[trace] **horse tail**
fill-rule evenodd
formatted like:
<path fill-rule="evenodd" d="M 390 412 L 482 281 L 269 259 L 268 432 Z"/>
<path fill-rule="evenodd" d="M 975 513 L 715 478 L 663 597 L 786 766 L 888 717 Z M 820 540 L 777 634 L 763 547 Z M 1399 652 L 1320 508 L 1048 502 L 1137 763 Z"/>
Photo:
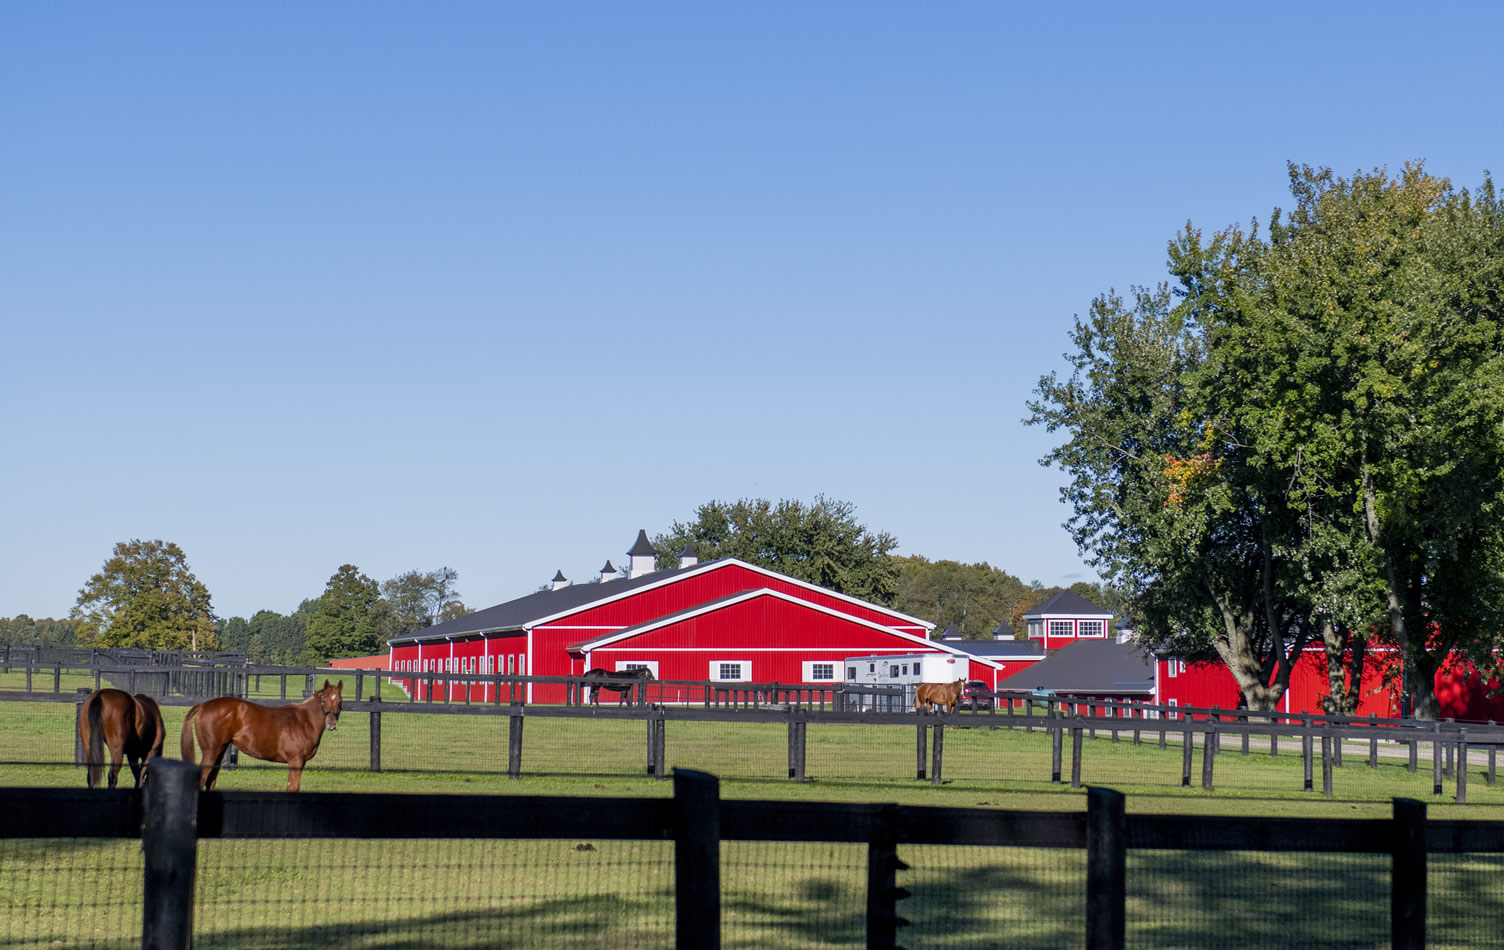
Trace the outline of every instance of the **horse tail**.
<path fill-rule="evenodd" d="M 136 694 L 135 698 L 138 716 L 137 734 L 149 740 L 149 748 L 144 758 L 161 757 L 165 739 L 165 724 L 158 705 L 151 697 L 144 694 Z"/>
<path fill-rule="evenodd" d="M 79 723 L 79 731 L 85 759 L 87 785 L 91 788 L 97 786 L 102 776 L 104 752 L 104 739 L 101 718 L 102 700 L 97 690 L 87 698 L 80 710 Z"/>
<path fill-rule="evenodd" d="M 180 738 L 180 749 L 183 760 L 192 763 L 194 759 L 195 750 L 194 745 L 194 734 L 192 728 L 193 721 L 202 703 L 191 708 L 185 717 Z"/>

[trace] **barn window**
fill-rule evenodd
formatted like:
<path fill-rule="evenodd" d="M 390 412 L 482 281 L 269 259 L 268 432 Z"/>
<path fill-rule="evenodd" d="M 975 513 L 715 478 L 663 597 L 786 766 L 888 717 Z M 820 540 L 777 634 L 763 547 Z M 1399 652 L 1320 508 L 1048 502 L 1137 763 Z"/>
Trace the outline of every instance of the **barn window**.
<path fill-rule="evenodd" d="M 659 661 L 618 661 L 616 664 L 617 671 L 629 671 L 641 669 L 645 669 L 649 671 L 655 679 L 658 677 Z"/>
<path fill-rule="evenodd" d="M 709 680 L 723 682 L 747 682 L 751 680 L 751 665 L 749 661 L 741 660 L 718 660 L 709 662 Z"/>
<path fill-rule="evenodd" d="M 1105 636 L 1105 621 L 1099 620 L 1081 620 L 1078 625 L 1078 635 L 1084 637 L 1100 637 Z"/>
<path fill-rule="evenodd" d="M 836 665 L 832 662 L 823 662 L 807 661 L 803 664 L 803 678 L 805 682 L 831 682 L 835 680 Z M 848 668 L 849 675 L 854 678 L 855 672 L 854 668 Z"/>
<path fill-rule="evenodd" d="M 1168 670 L 1168 675 L 1171 677 L 1177 677 L 1177 661 L 1173 659 L 1170 659 L 1167 664 Z"/>
<path fill-rule="evenodd" d="M 1070 620 L 1052 620 L 1048 622 L 1048 635 L 1051 637 L 1072 637 L 1074 634 L 1074 622 Z"/>

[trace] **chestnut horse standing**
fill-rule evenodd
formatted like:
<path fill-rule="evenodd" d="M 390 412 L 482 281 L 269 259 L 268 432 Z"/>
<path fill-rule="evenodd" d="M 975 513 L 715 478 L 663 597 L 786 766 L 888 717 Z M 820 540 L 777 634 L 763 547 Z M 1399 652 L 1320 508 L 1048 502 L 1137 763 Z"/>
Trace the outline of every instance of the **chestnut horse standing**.
<path fill-rule="evenodd" d="M 153 756 L 160 757 L 165 737 L 163 720 L 157 703 L 145 694 L 132 695 L 119 689 L 106 688 L 90 693 L 80 706 L 77 727 L 85 758 L 87 787 L 93 788 L 98 785 L 103 766 L 104 746 L 109 745 L 111 763 L 108 774 L 108 788 L 116 788 L 123 759 L 128 759 L 136 787 L 140 787 L 147 759 Z"/>
<path fill-rule="evenodd" d="M 936 706 L 945 706 L 947 714 L 953 714 L 965 684 L 966 679 L 959 679 L 953 682 L 942 684 L 923 683 L 918 686 L 915 693 L 916 711 L 923 709 L 932 713 Z"/>
<path fill-rule="evenodd" d="M 211 791 L 216 782 L 222 756 L 231 742 L 251 757 L 289 764 L 288 792 L 299 791 L 302 767 L 315 755 L 324 731 L 335 729 L 341 710 L 343 682 L 332 686 L 327 679 L 322 688 L 300 703 L 274 707 L 260 705 L 234 697 L 221 697 L 193 706 L 186 715 L 181 735 L 182 759 L 193 762 L 195 735 L 202 752 L 200 786 Z"/>

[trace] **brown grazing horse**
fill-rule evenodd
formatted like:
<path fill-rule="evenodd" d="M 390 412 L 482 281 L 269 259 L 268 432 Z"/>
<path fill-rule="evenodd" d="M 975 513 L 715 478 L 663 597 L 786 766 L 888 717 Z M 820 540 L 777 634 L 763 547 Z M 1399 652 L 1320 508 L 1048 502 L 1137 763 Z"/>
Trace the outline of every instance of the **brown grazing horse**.
<path fill-rule="evenodd" d="M 918 686 L 915 693 L 916 711 L 923 710 L 933 713 L 936 706 L 944 706 L 947 715 L 954 712 L 965 684 L 965 679 L 959 679 L 951 683 L 939 684 L 923 683 Z"/>
<path fill-rule="evenodd" d="M 302 767 L 315 755 L 325 730 L 334 731 L 341 711 L 343 682 L 332 686 L 327 679 L 322 688 L 300 703 L 274 707 L 260 705 L 234 697 L 221 697 L 193 706 L 186 715 L 181 735 L 182 759 L 193 762 L 195 735 L 202 752 L 200 785 L 207 791 L 214 788 L 223 754 L 230 743 L 252 757 L 289 764 L 288 792 L 299 791 Z"/>
<path fill-rule="evenodd" d="M 119 689 L 105 688 L 91 693 L 80 706 L 77 728 L 85 759 L 87 787 L 97 787 L 103 769 L 104 745 L 109 745 L 111 763 L 108 775 L 108 788 L 116 788 L 123 760 L 127 758 L 137 787 L 141 785 L 147 758 L 161 755 L 165 732 L 162 716 L 157 703 L 145 694 L 132 695 Z"/>

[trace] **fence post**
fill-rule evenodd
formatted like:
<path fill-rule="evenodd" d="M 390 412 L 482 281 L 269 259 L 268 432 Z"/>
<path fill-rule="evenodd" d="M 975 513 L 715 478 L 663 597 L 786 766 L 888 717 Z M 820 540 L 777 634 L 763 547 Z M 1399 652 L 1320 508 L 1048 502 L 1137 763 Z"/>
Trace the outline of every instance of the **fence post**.
<path fill-rule="evenodd" d="M 1182 768 L 1182 787 L 1190 788 L 1191 783 L 1192 758 L 1194 744 L 1192 730 L 1188 726 L 1183 733 Z"/>
<path fill-rule="evenodd" d="M 520 778 L 524 716 L 514 714 L 509 717 L 508 744 L 508 776 L 512 779 Z"/>
<path fill-rule="evenodd" d="M 1215 732 L 1210 727 L 1205 733 L 1203 739 L 1202 773 L 1201 782 L 1203 790 L 1209 792 L 1213 790 L 1213 772 L 1215 756 Z"/>
<path fill-rule="evenodd" d="M 795 780 L 802 783 L 806 778 L 807 728 L 807 721 L 801 720 L 797 724 L 796 761 L 796 771 Z"/>
<path fill-rule="evenodd" d="M 921 781 L 926 778 L 927 738 L 926 726 L 922 722 L 917 728 L 916 751 L 916 778 Z"/>
<path fill-rule="evenodd" d="M 1062 749 L 1064 726 L 1063 721 L 1052 722 L 1051 735 L 1051 782 L 1057 784 L 1061 782 L 1062 768 Z M 1052 719 L 1056 718 L 1052 712 Z"/>
<path fill-rule="evenodd" d="M 943 746 L 944 726 L 937 723 L 934 727 L 931 773 L 930 782 L 936 786 L 942 783 L 942 768 Z"/>
<path fill-rule="evenodd" d="M 646 769 L 649 776 L 656 775 L 657 751 L 657 728 L 656 723 L 650 713 L 646 720 Z"/>
<path fill-rule="evenodd" d="M 1491 787 L 1495 784 L 1496 772 L 1496 741 L 1491 737 L 1488 747 L 1487 753 L 1488 757 L 1488 768 L 1486 778 L 1486 784 Z M 1491 719 L 1488 724 L 1491 728 L 1497 724 Z"/>
<path fill-rule="evenodd" d="M 867 947 L 883 950 L 897 950 L 897 928 L 908 925 L 909 921 L 897 915 L 897 901 L 911 895 L 908 890 L 897 886 L 896 871 L 910 868 L 897 856 L 898 822 L 898 808 L 894 805 L 886 805 L 873 813 L 869 840 L 866 917 Z"/>
<path fill-rule="evenodd" d="M 1435 725 L 1435 737 L 1433 741 L 1433 794 L 1440 796 L 1443 792 L 1443 755 L 1441 734 L 1441 724 L 1439 720 Z"/>
<path fill-rule="evenodd" d="M 1378 751 L 1378 746 L 1376 714 L 1371 713 L 1369 719 L 1370 734 L 1369 749 L 1369 768 L 1377 769 Z"/>
<path fill-rule="evenodd" d="M 1310 715 L 1305 713 L 1302 729 L 1302 746 L 1304 791 L 1313 791 L 1313 737 L 1310 722 Z"/>
<path fill-rule="evenodd" d="M 85 757 L 86 751 L 83 746 L 81 737 L 76 726 L 82 714 L 83 701 L 91 694 L 87 688 L 79 688 L 76 692 L 75 698 L 74 733 L 75 740 L 74 745 L 74 762 L 75 766 L 85 765 Z"/>
<path fill-rule="evenodd" d="M 142 844 L 144 869 L 142 950 L 188 950 L 192 944 L 192 922 L 196 859 L 198 791 L 199 770 L 190 763 L 161 758 L 152 761 L 151 780 L 144 785 Z"/>
<path fill-rule="evenodd" d="M 1081 773 L 1083 738 L 1083 730 L 1079 724 L 1071 729 L 1072 749 L 1071 776 L 1071 787 L 1078 790 L 1081 786 Z"/>
<path fill-rule="evenodd" d="M 676 769 L 674 773 L 676 946 L 682 950 L 717 950 L 720 946 L 720 806 L 718 780 L 715 776 L 692 770 Z"/>
<path fill-rule="evenodd" d="M 1126 846 L 1126 819 L 1123 795 L 1110 789 L 1093 788 L 1088 791 L 1086 946 L 1098 950 L 1119 950 L 1125 946 L 1126 928 L 1125 898 Z"/>
<path fill-rule="evenodd" d="M 372 709 L 369 714 L 370 772 L 381 772 L 381 711 Z"/>
<path fill-rule="evenodd" d="M 667 779 L 666 764 L 666 720 L 660 712 L 656 719 L 655 768 L 655 775 L 660 780 Z"/>
<path fill-rule="evenodd" d="M 1411 737 L 1408 742 L 1408 763 L 1407 770 L 1412 773 L 1418 772 L 1418 739 Z"/>
<path fill-rule="evenodd" d="M 1332 738 L 1329 732 L 1329 728 L 1323 728 L 1323 733 L 1321 738 L 1323 790 L 1324 797 L 1329 799 L 1333 798 L 1333 770 L 1334 760 L 1332 746 Z"/>
<path fill-rule="evenodd" d="M 1460 805 L 1467 803 L 1467 758 L 1468 752 L 1467 731 L 1466 727 L 1460 727 L 1458 734 L 1457 744 L 1456 795 L 1456 803 Z"/>
<path fill-rule="evenodd" d="M 1336 728 L 1333 740 L 1332 758 L 1334 767 L 1339 768 L 1343 766 L 1343 751 L 1342 744 L 1343 734 L 1342 725 L 1338 724 Z M 1328 722 L 1326 729 L 1330 732 L 1332 729 L 1332 724 Z"/>
<path fill-rule="evenodd" d="M 1425 943 L 1427 891 L 1427 855 L 1425 839 L 1426 819 L 1426 804 L 1416 800 L 1397 798 L 1392 803 L 1393 810 L 1391 894 L 1391 945 L 1394 950 L 1423 950 Z"/>

